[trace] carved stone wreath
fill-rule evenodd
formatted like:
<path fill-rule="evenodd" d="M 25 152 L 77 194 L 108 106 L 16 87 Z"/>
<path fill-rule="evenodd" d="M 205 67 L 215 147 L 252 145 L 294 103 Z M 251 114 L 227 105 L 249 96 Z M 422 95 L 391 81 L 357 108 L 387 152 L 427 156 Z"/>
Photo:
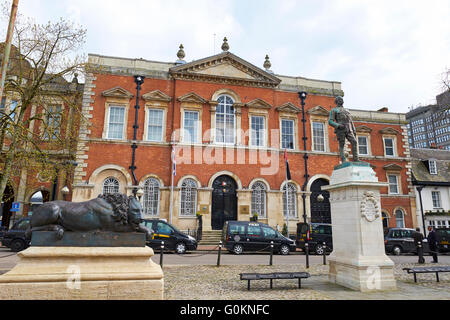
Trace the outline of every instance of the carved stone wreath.
<path fill-rule="evenodd" d="M 363 199 L 360 205 L 361 215 L 363 217 L 368 221 L 371 222 L 375 221 L 377 218 L 381 216 L 381 212 L 378 201 L 377 200 L 373 192 L 367 191 L 364 194 Z"/>

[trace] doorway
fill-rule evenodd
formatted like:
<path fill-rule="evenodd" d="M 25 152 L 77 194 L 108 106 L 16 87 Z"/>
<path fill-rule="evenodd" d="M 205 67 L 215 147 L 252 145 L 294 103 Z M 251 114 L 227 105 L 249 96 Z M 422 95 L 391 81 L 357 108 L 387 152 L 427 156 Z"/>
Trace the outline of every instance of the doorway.
<path fill-rule="evenodd" d="M 234 179 L 227 175 L 223 175 L 216 178 L 213 183 L 211 218 L 211 226 L 213 230 L 222 230 L 224 225 L 225 221 L 232 220 L 237 220 L 237 185 Z"/>
<path fill-rule="evenodd" d="M 326 223 L 331 224 L 331 215 L 330 204 L 329 199 L 330 195 L 328 191 L 322 191 L 321 188 L 323 186 L 329 185 L 328 180 L 322 178 L 315 180 L 312 184 L 310 189 L 311 193 L 310 199 L 311 219 L 311 223 Z"/>

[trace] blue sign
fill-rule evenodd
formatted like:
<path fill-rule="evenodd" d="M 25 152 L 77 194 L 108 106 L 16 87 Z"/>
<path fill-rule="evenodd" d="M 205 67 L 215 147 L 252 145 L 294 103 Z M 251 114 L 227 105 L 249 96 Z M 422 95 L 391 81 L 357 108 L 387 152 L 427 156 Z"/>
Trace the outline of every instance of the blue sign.
<path fill-rule="evenodd" d="M 18 202 L 13 202 L 12 207 L 10 210 L 12 212 L 19 212 L 20 210 L 20 203 Z"/>

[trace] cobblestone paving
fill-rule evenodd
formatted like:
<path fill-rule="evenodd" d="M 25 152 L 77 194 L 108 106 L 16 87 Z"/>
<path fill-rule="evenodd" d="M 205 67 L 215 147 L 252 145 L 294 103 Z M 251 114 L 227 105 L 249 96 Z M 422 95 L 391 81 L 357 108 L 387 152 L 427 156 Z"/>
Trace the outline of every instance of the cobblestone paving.
<path fill-rule="evenodd" d="M 395 266 L 395 274 L 397 281 L 398 290 L 391 292 L 362 293 L 331 284 L 327 282 L 328 266 L 320 265 L 313 265 L 307 270 L 301 265 L 259 266 L 251 265 L 203 266 L 188 266 L 172 265 L 164 266 L 165 299 L 170 300 L 294 300 L 325 300 L 336 299 L 340 300 L 349 299 L 354 300 L 381 299 L 436 300 L 441 299 L 450 300 L 450 273 L 440 273 L 440 280 L 438 284 L 434 274 L 424 274 L 418 275 L 418 283 L 414 283 L 413 275 L 401 270 L 405 267 L 418 266 L 413 264 L 400 264 Z M 306 271 L 311 274 L 311 278 L 302 280 L 302 289 L 298 290 L 298 280 L 274 280 L 272 289 L 270 289 L 269 280 L 251 281 L 251 290 L 247 291 L 247 281 L 240 280 L 239 274 L 245 272 L 301 272 Z M 431 267 L 437 264 L 430 264 Z M 430 266 L 426 264 L 420 266 Z"/>

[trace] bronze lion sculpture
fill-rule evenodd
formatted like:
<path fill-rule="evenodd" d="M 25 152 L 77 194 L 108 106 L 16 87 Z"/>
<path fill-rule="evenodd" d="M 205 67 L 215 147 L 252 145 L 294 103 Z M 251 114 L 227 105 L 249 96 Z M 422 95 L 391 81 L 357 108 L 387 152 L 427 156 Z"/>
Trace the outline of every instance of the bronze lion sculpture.
<path fill-rule="evenodd" d="M 31 217 L 30 226 L 26 233 L 27 238 L 31 238 L 32 231 L 57 231 L 57 239 L 62 239 L 65 231 L 81 232 L 98 231 L 125 232 L 140 232 L 145 233 L 147 240 L 153 238 L 153 231 L 140 225 L 141 219 L 142 206 L 136 198 L 132 197 L 128 197 L 123 194 L 118 193 L 112 194 L 99 195 L 97 198 L 84 202 L 53 201 L 44 203 L 35 210 Z"/>

